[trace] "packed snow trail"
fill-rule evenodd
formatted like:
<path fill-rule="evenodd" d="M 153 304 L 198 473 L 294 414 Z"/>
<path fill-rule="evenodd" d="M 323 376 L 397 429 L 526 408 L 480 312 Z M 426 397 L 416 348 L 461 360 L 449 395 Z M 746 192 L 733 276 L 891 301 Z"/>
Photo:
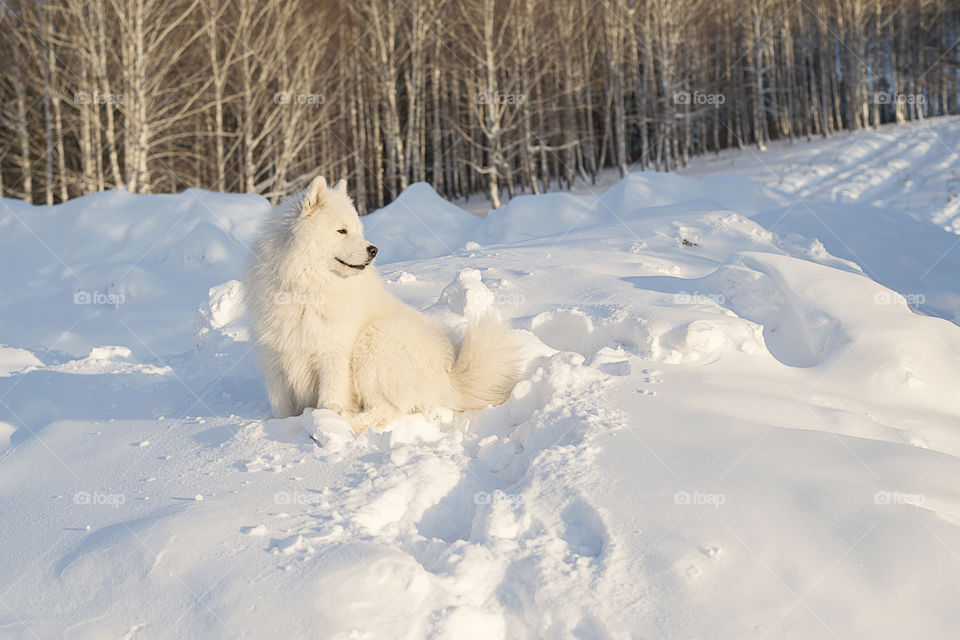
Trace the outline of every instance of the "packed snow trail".
<path fill-rule="evenodd" d="M 858 190 L 840 169 L 836 175 L 794 190 L 737 176 L 697 179 L 676 175 L 632 174 L 601 194 L 523 196 L 481 220 L 418 184 L 365 221 L 368 238 L 380 246 L 389 289 L 459 333 L 465 315 L 494 307 L 524 334 L 527 373 L 506 404 L 480 412 L 407 416 L 382 432 L 353 436 L 337 415 L 316 409 L 286 420 L 270 420 L 263 384 L 252 360 L 238 278 L 257 219 L 269 209 L 260 198 L 190 191 L 176 196 L 95 195 L 50 208 L 0 202 L 0 288 L 0 606 L 0 637 L 675 638 L 952 637 L 960 624 L 960 396 L 958 236 L 933 222 L 942 193 L 928 194 L 924 211 L 905 211 L 897 182 Z M 859 135 L 855 144 L 867 148 L 958 135 L 956 118 Z M 769 166 L 819 165 L 835 139 L 763 154 Z M 952 157 L 931 147 L 911 167 L 911 175 L 938 176 Z M 843 199 L 825 180 L 850 181 Z"/>
<path fill-rule="evenodd" d="M 796 202 L 817 202 L 830 201 L 874 206 L 890 212 L 905 213 L 910 216 L 960 234 L 960 117 L 953 117 L 882 126 L 878 129 L 839 133 L 826 139 L 815 138 L 811 143 L 772 142 L 766 154 L 750 150 L 695 157 L 690 167 L 683 170 L 684 175 L 701 178 L 733 173 L 755 180 L 787 194 Z"/>

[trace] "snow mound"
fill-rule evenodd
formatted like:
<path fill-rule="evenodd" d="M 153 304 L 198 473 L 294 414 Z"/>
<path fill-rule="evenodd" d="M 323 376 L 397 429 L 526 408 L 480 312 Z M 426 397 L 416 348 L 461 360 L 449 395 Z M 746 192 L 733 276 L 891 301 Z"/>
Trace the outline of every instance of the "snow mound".
<path fill-rule="evenodd" d="M 8 377 L 14 374 L 25 372 L 43 365 L 44 364 L 29 351 L 24 349 L 10 347 L 6 345 L 0 344 L 0 376 L 4 377 Z"/>
<path fill-rule="evenodd" d="M 725 176 L 721 178 L 698 180 L 675 174 L 663 174 L 648 172 L 630 173 L 598 198 L 600 206 L 605 211 L 628 215 L 639 207 L 655 207 L 689 201 L 701 200 L 709 202 L 717 208 L 735 211 L 748 216 L 771 209 L 779 209 L 793 203 L 792 199 L 764 186 L 760 183 L 740 176 Z"/>
<path fill-rule="evenodd" d="M 755 216 L 754 220 L 778 234 L 820 239 L 823 249 L 831 254 L 858 264 L 873 279 L 903 294 L 913 308 L 951 320 L 960 319 L 960 271 L 960 251 L 956 251 L 957 235 L 928 224 L 870 206 L 822 204 L 811 206 L 796 206 L 782 212 L 776 211 Z"/>
<path fill-rule="evenodd" d="M 208 289 L 240 274 L 259 221 L 269 210 L 269 204 L 260 197 L 190 190 L 178 195 L 135 195 L 120 190 L 90 195 L 55 206 L 32 206 L 12 200 L 0 200 L 0 227 L 6 229 L 0 243 L 0 271 L 12 275 L 0 281 L 0 298 L 19 301 L 19 305 L 0 305 L 0 324 L 7 328 L 9 339 L 21 344 L 39 345 L 79 355 L 121 337 L 132 339 L 129 346 L 139 358 L 188 351 L 192 313 L 207 297 Z M 13 274 L 34 274 L 15 278 Z"/>
<path fill-rule="evenodd" d="M 249 338 L 242 298 L 242 284 L 236 280 L 231 280 L 211 288 L 208 293 L 208 300 L 198 309 L 194 319 L 194 343 L 197 350 L 203 352 L 219 352 L 234 342 L 248 342 Z"/>
<path fill-rule="evenodd" d="M 365 235 L 379 247 L 378 259 L 380 263 L 392 262 L 427 256 L 449 255 L 464 246 L 464 238 L 474 237 L 473 230 L 481 223 L 478 218 L 444 199 L 427 183 L 415 183 L 407 188 L 390 204 L 364 217 Z"/>

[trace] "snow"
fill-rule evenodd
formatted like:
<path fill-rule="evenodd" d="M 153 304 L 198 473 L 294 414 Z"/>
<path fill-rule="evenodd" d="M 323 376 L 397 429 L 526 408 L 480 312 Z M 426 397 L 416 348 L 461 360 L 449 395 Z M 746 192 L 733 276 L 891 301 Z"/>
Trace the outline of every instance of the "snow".
<path fill-rule="evenodd" d="M 43 365 L 43 363 L 38 359 L 28 350 L 10 347 L 6 345 L 0 345 L 0 376 L 7 377 L 17 373 L 21 373 Z"/>
<path fill-rule="evenodd" d="M 698 156 L 684 172 L 687 176 L 705 178 L 732 173 L 761 182 L 771 188 L 789 195 L 794 202 L 829 201 L 870 205 L 909 216 L 960 233 L 960 172 L 957 167 L 960 138 L 960 119 L 950 118 L 917 121 L 899 125 L 885 125 L 876 130 L 840 133 L 826 140 L 817 139 L 813 144 L 770 143 L 768 153 L 759 153 L 753 150 L 742 152 L 721 152 L 718 157 Z"/>
<path fill-rule="evenodd" d="M 394 204 L 365 218 L 368 238 L 381 248 L 381 271 L 396 294 L 457 330 L 466 316 L 495 309 L 524 335 L 525 375 L 506 404 L 464 416 L 442 411 L 406 417 L 381 432 L 356 435 L 330 410 L 273 421 L 252 356 L 238 281 L 257 219 L 269 209 L 260 197 L 199 192 L 144 197 L 111 191 L 47 208 L 0 200 L 0 513 L 0 637 L 669 638 L 951 637 L 960 623 L 960 423 L 959 228 L 949 209 L 960 165 L 960 118 L 944 119 L 699 160 L 684 175 L 632 174 L 613 184 L 515 199 L 483 218 L 441 198 L 425 184 L 411 185 Z"/>

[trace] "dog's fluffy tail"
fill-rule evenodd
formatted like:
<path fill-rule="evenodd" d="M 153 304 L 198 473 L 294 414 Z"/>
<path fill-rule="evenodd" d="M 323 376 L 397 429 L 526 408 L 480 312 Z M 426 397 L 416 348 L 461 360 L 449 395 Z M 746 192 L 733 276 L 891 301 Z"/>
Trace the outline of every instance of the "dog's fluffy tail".
<path fill-rule="evenodd" d="M 492 314 L 488 313 L 469 321 L 460 351 L 451 371 L 453 388 L 458 398 L 461 410 L 480 409 L 490 405 L 499 405 L 507 399 L 520 377 L 522 361 L 519 344 L 505 324 Z"/>

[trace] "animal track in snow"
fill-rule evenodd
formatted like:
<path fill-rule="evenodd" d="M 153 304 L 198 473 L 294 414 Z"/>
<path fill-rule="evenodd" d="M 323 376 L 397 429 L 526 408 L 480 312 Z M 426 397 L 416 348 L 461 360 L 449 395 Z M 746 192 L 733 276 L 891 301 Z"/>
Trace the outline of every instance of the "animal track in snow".
<path fill-rule="evenodd" d="M 643 318 L 633 316 L 625 309 L 605 309 L 605 313 L 589 315 L 577 307 L 544 312 L 533 317 L 530 322 L 530 330 L 545 344 L 557 350 L 579 353 L 586 358 L 592 358 L 604 348 L 625 349 L 635 353 L 646 350 L 651 341 Z M 610 316 L 599 322 L 594 322 L 591 315 Z"/>
<path fill-rule="evenodd" d="M 563 537 L 572 553 L 582 556 L 596 558 L 601 556 L 607 543 L 608 532 L 602 518 L 595 508 L 585 502 L 579 501 L 573 503 L 564 510 L 561 516 L 565 526 Z"/>
<path fill-rule="evenodd" d="M 655 384 L 662 383 L 663 379 L 662 378 L 663 372 L 659 370 L 651 370 L 645 369 L 640 372 L 644 375 L 643 382 L 648 383 Z"/>

